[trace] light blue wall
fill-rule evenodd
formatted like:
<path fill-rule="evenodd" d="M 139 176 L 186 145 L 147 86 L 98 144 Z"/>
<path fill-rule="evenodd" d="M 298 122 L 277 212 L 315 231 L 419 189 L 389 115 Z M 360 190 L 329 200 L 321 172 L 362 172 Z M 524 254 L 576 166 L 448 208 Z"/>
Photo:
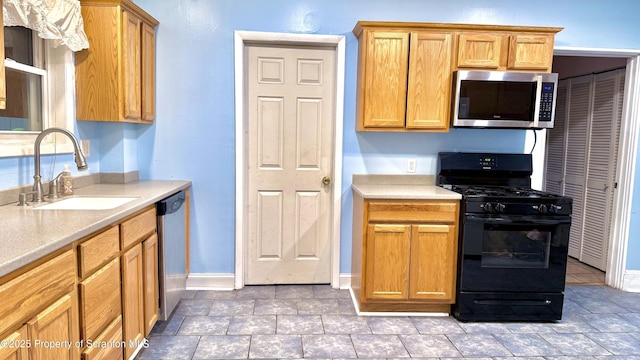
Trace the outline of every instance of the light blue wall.
<path fill-rule="evenodd" d="M 242 30 L 346 35 L 346 57 L 343 181 L 341 188 L 343 199 L 341 233 L 341 272 L 350 272 L 350 255 L 352 199 L 350 187 L 352 173 L 404 173 L 407 157 L 417 157 L 419 173 L 434 173 L 436 152 L 443 150 L 495 151 L 524 151 L 524 131 L 453 130 L 447 134 L 387 134 L 358 133 L 354 132 L 357 42 L 351 31 L 358 20 L 383 20 L 482 23 L 517 25 L 565 26 L 555 42 L 560 46 L 640 48 L 640 32 L 631 30 L 638 28 L 636 15 L 640 7 L 636 1 L 617 1 L 614 7 L 598 1 L 556 1 L 545 0 L 536 2 L 457 0 L 445 2 L 437 0 L 410 1 L 333 0 L 225 1 L 180 0 L 168 1 L 136 0 L 138 4 L 160 21 L 157 36 L 157 124 L 139 138 L 140 147 L 154 150 L 139 150 L 141 173 L 148 178 L 186 178 L 193 179 L 192 272 L 233 273 L 235 224 L 234 123 L 233 30 Z"/>
<path fill-rule="evenodd" d="M 567 46 L 640 49 L 640 32 L 637 20 L 640 4 L 635 0 L 618 0 L 615 5 L 597 0 L 541 0 L 534 2 L 503 0 L 394 0 L 162 0 L 134 0 L 161 22 L 157 30 L 157 76 L 156 123 L 151 126 L 112 124 L 79 123 L 77 133 L 92 141 L 92 160 L 99 159 L 95 167 L 101 171 L 127 171 L 138 168 L 143 179 L 192 179 L 191 271 L 195 273 L 232 273 L 234 269 L 235 232 L 234 101 L 233 30 L 242 30 L 346 35 L 346 75 L 345 80 L 343 182 L 340 190 L 343 195 L 341 234 L 341 272 L 350 272 L 352 199 L 351 194 L 351 175 L 355 173 L 404 173 L 408 156 L 418 158 L 418 173 L 435 173 L 435 155 L 441 150 L 468 151 L 524 151 L 524 131 L 500 130 L 454 129 L 448 134 L 355 133 L 355 101 L 357 42 L 351 31 L 358 20 L 416 21 L 553 26 L 566 27 L 556 38 L 556 46 Z M 0 188 L 31 182 L 23 173 L 30 160 L 17 158 L 0 160 Z M 630 242 L 629 269 L 640 269 L 640 250 L 633 240 Z M 639 223 L 638 202 L 634 201 L 633 222 Z M 632 228 L 631 240 L 640 235 L 640 229 Z M 633 197 L 640 198 L 640 188 Z"/>

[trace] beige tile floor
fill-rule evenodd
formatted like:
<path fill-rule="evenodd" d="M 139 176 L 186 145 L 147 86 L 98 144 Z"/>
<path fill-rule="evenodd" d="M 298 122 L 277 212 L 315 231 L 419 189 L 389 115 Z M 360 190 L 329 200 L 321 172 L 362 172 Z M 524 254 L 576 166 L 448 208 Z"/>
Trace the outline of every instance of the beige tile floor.
<path fill-rule="evenodd" d="M 605 272 L 599 270 L 586 264 L 580 262 L 576 259 L 570 257 L 567 265 L 566 284 L 569 285 L 605 285 Z"/>

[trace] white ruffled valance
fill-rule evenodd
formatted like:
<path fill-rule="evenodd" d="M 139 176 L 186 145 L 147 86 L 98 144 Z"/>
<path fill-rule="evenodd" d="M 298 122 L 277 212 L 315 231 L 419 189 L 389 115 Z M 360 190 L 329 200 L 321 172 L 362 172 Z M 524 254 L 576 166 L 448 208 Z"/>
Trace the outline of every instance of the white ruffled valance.
<path fill-rule="evenodd" d="M 29 28 L 35 31 L 40 38 L 53 40 L 56 47 L 63 44 L 73 51 L 78 51 L 89 47 L 89 43 L 85 33 L 80 4 L 78 0 L 2 0 L 3 4 L 3 17 L 5 26 L 21 26 Z"/>

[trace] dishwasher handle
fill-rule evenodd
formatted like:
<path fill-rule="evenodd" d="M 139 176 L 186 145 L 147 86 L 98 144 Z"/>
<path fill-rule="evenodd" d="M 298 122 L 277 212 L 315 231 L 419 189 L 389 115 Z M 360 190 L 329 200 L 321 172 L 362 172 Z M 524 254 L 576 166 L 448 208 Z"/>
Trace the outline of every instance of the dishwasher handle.
<path fill-rule="evenodd" d="M 186 195 L 185 191 L 181 191 L 173 195 L 160 201 L 156 204 L 157 216 L 163 216 L 169 214 L 175 213 L 181 208 L 185 201 Z"/>

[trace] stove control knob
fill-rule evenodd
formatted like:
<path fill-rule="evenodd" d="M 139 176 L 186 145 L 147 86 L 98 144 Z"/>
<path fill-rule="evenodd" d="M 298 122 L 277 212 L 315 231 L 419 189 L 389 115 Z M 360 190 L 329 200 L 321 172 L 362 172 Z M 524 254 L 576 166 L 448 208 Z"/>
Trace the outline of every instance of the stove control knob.
<path fill-rule="evenodd" d="M 554 204 L 553 204 L 549 206 L 549 212 L 553 214 L 557 214 L 559 209 L 558 210 L 558 206 Z"/>
<path fill-rule="evenodd" d="M 505 209 L 505 205 L 501 203 L 497 203 L 494 208 L 497 213 L 503 213 Z"/>
<path fill-rule="evenodd" d="M 493 205 L 490 203 L 483 203 L 485 204 L 481 204 L 480 206 L 484 211 L 486 213 L 490 213 L 494 211 Z"/>
<path fill-rule="evenodd" d="M 539 204 L 541 205 L 538 205 L 538 212 L 542 214 L 546 214 L 548 212 L 548 208 L 547 205 L 543 204 Z"/>

